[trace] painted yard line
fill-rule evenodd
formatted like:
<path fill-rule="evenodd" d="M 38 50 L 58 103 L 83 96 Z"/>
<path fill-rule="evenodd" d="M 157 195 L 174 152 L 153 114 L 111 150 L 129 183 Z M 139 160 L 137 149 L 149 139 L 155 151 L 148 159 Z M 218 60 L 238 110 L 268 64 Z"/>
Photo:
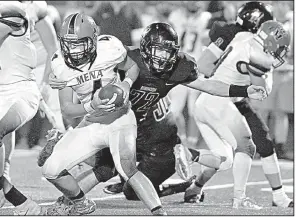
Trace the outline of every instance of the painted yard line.
<path fill-rule="evenodd" d="M 120 195 L 114 195 L 98 198 L 90 198 L 95 201 L 109 200 L 122 198 L 126 197 L 122 194 L 118 194 Z M 204 187 L 205 190 L 209 190 L 220 189 L 229 188 L 233 187 L 233 184 L 226 184 L 222 185 L 218 185 L 208 186 Z M 260 181 L 256 182 L 249 182 L 248 181 L 247 186 L 252 186 L 268 184 L 268 182 L 266 181 Z M 282 183 L 289 183 L 293 182 L 293 179 L 286 179 L 282 180 Z M 42 205 L 45 206 L 53 204 L 56 201 L 52 202 L 41 203 L 38 205 Z M 172 183 L 173 180 L 174 183 L 178 183 L 175 181 L 183 181 L 180 179 L 170 179 L 167 181 L 171 181 L 170 183 Z M 1 209 L 10 209 L 15 207 L 13 206 L 6 206 Z"/>
<path fill-rule="evenodd" d="M 105 197 L 97 198 L 90 198 L 95 201 L 110 200 L 119 198 L 123 198 L 126 197 L 122 194 L 118 194 L 120 195 L 113 195 Z M 40 203 L 39 205 L 44 206 L 52 205 L 55 201 L 51 202 Z M 0 209 L 7 209 L 16 208 L 13 206 L 6 206 L 2 208 Z"/>

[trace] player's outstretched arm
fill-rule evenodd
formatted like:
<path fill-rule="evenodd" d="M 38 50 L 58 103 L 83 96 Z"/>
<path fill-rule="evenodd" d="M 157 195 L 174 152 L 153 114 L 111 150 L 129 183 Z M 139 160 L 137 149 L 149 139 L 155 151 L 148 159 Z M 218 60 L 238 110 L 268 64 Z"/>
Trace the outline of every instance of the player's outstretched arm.
<path fill-rule="evenodd" d="M 196 79 L 196 80 L 190 83 L 186 84 L 185 85 L 194 89 L 195 89 L 214 95 L 226 97 L 247 97 L 258 100 L 262 100 L 266 98 L 268 96 L 264 87 L 252 85 L 248 86 L 244 86 L 230 85 L 220 81 L 216 80 L 202 80 Z"/>

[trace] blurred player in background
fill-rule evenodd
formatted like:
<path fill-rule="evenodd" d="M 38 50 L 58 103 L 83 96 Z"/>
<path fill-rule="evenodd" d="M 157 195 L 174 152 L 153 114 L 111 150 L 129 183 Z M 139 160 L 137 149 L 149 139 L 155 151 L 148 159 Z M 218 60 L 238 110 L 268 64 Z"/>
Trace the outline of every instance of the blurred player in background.
<path fill-rule="evenodd" d="M 215 23 L 210 32 L 210 37 L 212 42 L 204 52 L 202 56 L 198 61 L 200 71 L 205 73 L 210 71 L 214 71 L 216 67 L 214 63 L 220 58 L 226 48 L 238 32 L 256 32 L 258 28 L 264 21 L 273 19 L 270 7 L 260 2 L 249 2 L 240 8 L 236 24 Z M 272 188 L 273 200 L 273 205 L 283 207 L 293 207 L 293 201 L 289 198 L 287 196 L 283 190 L 282 185 L 278 161 L 273 148 L 274 146 L 269 134 L 266 125 L 258 114 L 256 114 L 246 99 L 243 99 L 235 103 L 241 114 L 245 116 L 246 120 L 249 124 L 257 151 L 261 156 L 263 166 L 263 170 Z M 247 153 L 245 153 L 246 149 L 240 146 L 236 151 L 237 153 L 234 159 L 233 173 L 235 180 L 235 188 L 240 189 L 243 193 L 249 173 L 251 160 Z M 193 185 L 192 188 L 199 188 L 196 192 L 200 191 L 202 187 L 197 187 Z M 246 16 L 246 14 L 253 15 L 251 16 Z M 199 186 L 204 185 L 201 182 Z"/>
<path fill-rule="evenodd" d="M 22 131 L 27 130 L 29 131 L 27 136 L 23 136 L 21 143 L 27 143 L 31 149 L 32 148 L 39 144 L 38 143 L 40 139 L 44 125 L 44 121 L 40 119 L 45 114 L 51 124 L 60 131 L 64 132 L 65 130 L 58 97 L 58 90 L 53 90 L 48 84 L 48 80 L 49 74 L 51 70 L 50 66 L 51 58 L 54 53 L 58 48 L 57 36 L 54 28 L 52 20 L 58 20 L 57 16 L 52 13 L 52 18 L 49 17 L 49 12 L 48 7 L 45 8 L 46 12 L 46 16 L 41 18 L 36 15 L 36 2 L 32 1 L 25 2 L 23 2 L 25 3 L 29 9 L 30 16 L 33 20 L 35 24 L 35 28 L 31 33 L 31 40 L 35 46 L 37 51 L 37 65 L 33 72 L 34 72 L 38 86 L 42 95 L 42 99 L 40 103 L 40 113 L 35 116 L 26 127 L 26 129 L 22 129 Z"/>
<path fill-rule="evenodd" d="M 8 142 L 2 142 L 5 135 L 9 136 L 32 118 L 37 112 L 41 95 L 38 89 L 33 71 L 36 66 L 36 49 L 30 40 L 30 29 L 34 27 L 34 21 L 29 18 L 30 11 L 26 4 L 14 1 L 0 2 L 0 9 L 1 17 L 9 22 L 5 24 L 1 21 L 1 38 L 2 44 L 0 50 L 1 68 L 0 72 L 1 76 L 0 87 L 0 102 L 1 112 L 0 116 L 1 148 L 1 167 L 0 171 L 1 203 L 2 207 L 6 199 L 16 207 L 14 215 L 37 215 L 41 213 L 41 208 L 33 201 L 25 196 L 12 185 L 9 175 L 9 163 L 14 146 L 14 140 L 10 138 Z M 38 6 L 38 11 L 35 16 L 43 17 L 45 13 L 43 1 Z M 3 165 L 6 158 L 6 169 Z M 7 152 L 4 152 L 4 145 Z"/>
<path fill-rule="evenodd" d="M 187 53 L 191 56 L 196 60 L 199 58 L 202 51 L 202 47 L 208 43 L 205 41 L 208 37 L 208 31 L 207 26 L 212 14 L 206 11 L 205 12 L 206 2 L 198 1 L 182 1 L 182 7 L 171 12 L 168 19 L 169 23 L 171 23 L 180 37 L 179 39 L 180 43 L 180 50 Z M 198 140 L 198 130 L 194 121 L 194 113 L 193 109 L 194 107 L 194 103 L 199 95 L 200 95 L 200 91 L 192 89 L 189 89 L 183 86 L 177 86 L 174 91 L 175 93 L 172 99 L 173 104 L 172 109 L 175 114 L 175 116 L 178 120 L 178 132 L 182 142 L 194 147 Z M 186 126 L 184 117 L 183 112 L 187 102 L 188 118 L 188 126 Z M 175 99 L 177 102 L 173 103 Z"/>
<path fill-rule="evenodd" d="M 284 145 L 288 142 L 287 141 L 289 129 L 289 123 L 288 114 L 294 113 L 293 104 L 294 106 L 293 81 L 293 75 L 294 77 L 293 68 L 293 55 L 294 51 L 293 46 L 293 41 L 294 37 L 291 37 L 290 49 L 287 57 L 287 61 L 281 66 L 273 71 L 272 77 L 270 78 L 273 85 L 271 93 L 267 99 L 262 102 L 251 102 L 254 108 L 258 111 L 265 122 L 267 126 L 271 126 L 269 119 L 274 120 L 274 125 L 271 129 L 271 135 L 274 140 L 276 153 L 278 158 L 289 159 L 293 159 L 293 154 L 288 152 Z M 284 24 L 284 28 L 293 36 L 293 11 L 290 9 L 293 8 L 292 2 L 282 1 L 284 2 L 272 2 L 274 10 L 274 15 L 278 20 Z"/>

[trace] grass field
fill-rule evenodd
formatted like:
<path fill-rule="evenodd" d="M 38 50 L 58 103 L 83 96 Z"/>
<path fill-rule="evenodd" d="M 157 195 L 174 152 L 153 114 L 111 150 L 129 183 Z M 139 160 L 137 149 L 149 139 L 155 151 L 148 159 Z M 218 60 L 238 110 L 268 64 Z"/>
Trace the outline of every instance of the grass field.
<path fill-rule="evenodd" d="M 161 198 L 163 204 L 169 215 L 263 215 L 271 216 L 276 215 L 293 216 L 295 211 L 291 208 L 285 209 L 271 206 L 272 201 L 272 197 L 269 186 L 263 173 L 260 161 L 255 160 L 253 164 L 250 176 L 248 182 L 247 195 L 256 201 L 260 205 L 264 208 L 258 211 L 248 210 L 235 210 L 231 208 L 232 190 L 233 182 L 231 170 L 221 172 L 214 177 L 205 188 L 205 201 L 201 204 L 183 204 L 183 193 Z M 42 178 L 41 172 L 36 163 L 37 151 L 16 150 L 12 160 L 11 169 L 11 176 L 15 186 L 42 206 L 48 206 L 56 200 L 61 194 L 48 182 Z M 141 202 L 130 201 L 126 200 L 122 194 L 112 195 L 106 194 L 101 190 L 105 185 L 116 182 L 119 179 L 115 177 L 107 183 L 100 184 L 90 192 L 87 196 L 96 201 L 97 209 L 92 215 L 151 215 Z M 293 162 L 285 161 L 281 161 L 280 164 L 284 184 L 284 188 L 289 197 L 293 197 Z M 0 211 L 0 215 L 12 215 L 13 208 L 11 204 L 7 203 Z M 169 183 L 181 181 L 178 176 L 174 174 L 167 182 Z M 195 166 L 194 171 L 198 171 L 198 166 Z"/>

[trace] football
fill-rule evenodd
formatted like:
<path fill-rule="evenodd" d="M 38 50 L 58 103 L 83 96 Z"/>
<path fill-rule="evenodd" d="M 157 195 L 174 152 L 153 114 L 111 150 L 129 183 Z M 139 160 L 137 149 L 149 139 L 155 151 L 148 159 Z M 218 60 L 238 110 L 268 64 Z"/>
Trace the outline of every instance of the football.
<path fill-rule="evenodd" d="M 124 92 L 121 88 L 117 86 L 112 84 L 109 84 L 105 86 L 101 88 L 101 89 L 99 92 L 99 98 L 102 99 L 110 99 L 109 104 L 115 104 L 116 107 L 119 107 L 123 105 L 124 101 Z"/>

